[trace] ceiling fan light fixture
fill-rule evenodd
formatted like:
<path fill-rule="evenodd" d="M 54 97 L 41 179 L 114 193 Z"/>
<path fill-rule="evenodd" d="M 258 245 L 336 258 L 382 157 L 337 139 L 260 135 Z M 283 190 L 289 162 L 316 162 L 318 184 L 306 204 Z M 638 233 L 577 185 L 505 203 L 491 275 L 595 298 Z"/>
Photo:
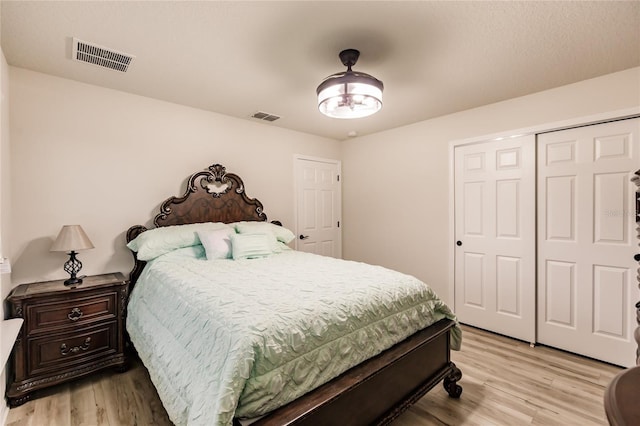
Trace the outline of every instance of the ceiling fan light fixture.
<path fill-rule="evenodd" d="M 343 64 L 347 67 L 347 71 L 330 75 L 323 80 L 316 90 L 318 98 L 318 107 L 321 112 L 329 117 L 347 119 L 366 117 L 375 113 L 382 108 L 382 102 L 383 82 L 370 75 L 362 72 L 352 71 L 351 67 L 356 63 L 360 52 L 352 48 L 340 52 L 339 56 Z"/>

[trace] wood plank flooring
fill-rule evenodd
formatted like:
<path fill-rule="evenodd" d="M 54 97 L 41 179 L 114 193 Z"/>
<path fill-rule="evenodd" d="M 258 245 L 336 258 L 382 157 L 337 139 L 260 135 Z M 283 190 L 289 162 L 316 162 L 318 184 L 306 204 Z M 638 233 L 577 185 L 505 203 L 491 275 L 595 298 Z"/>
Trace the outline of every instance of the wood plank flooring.
<path fill-rule="evenodd" d="M 464 389 L 460 399 L 450 399 L 440 384 L 394 422 L 394 426 L 463 425 L 607 425 L 603 404 L 604 388 L 621 369 L 614 366 L 542 346 L 530 348 L 528 344 L 463 325 L 463 351 L 453 353 L 451 357 L 464 374 L 460 383 Z M 76 425 L 108 426 L 125 425 L 167 425 L 171 424 L 144 367 L 137 361 L 128 372 L 120 374 L 109 371 L 42 391 L 40 397 L 9 411 L 7 426 Z"/>

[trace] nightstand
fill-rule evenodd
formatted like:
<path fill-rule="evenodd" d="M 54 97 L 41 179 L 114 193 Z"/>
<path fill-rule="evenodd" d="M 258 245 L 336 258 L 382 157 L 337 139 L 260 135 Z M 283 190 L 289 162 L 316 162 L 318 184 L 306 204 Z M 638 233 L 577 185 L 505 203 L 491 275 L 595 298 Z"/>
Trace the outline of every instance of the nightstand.
<path fill-rule="evenodd" d="M 34 391 L 68 381 L 108 367 L 116 367 L 125 371 L 127 364 L 124 341 L 124 322 L 128 293 L 128 280 L 120 273 L 84 277 L 83 284 L 73 287 L 66 287 L 61 280 L 18 285 L 7 298 L 12 318 L 22 318 L 24 322 L 13 350 L 11 362 L 10 382 L 6 393 L 10 406 L 15 407 L 29 400 Z"/>

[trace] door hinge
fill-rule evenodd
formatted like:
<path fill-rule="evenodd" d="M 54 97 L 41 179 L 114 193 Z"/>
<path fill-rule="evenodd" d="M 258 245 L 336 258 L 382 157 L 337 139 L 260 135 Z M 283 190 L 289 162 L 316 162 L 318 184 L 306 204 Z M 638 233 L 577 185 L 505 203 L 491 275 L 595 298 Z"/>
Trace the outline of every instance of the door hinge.
<path fill-rule="evenodd" d="M 340 225 L 340 221 L 337 222 L 337 226 L 339 229 Z"/>
<path fill-rule="evenodd" d="M 339 183 L 340 179 L 340 175 L 337 175 L 337 180 Z"/>

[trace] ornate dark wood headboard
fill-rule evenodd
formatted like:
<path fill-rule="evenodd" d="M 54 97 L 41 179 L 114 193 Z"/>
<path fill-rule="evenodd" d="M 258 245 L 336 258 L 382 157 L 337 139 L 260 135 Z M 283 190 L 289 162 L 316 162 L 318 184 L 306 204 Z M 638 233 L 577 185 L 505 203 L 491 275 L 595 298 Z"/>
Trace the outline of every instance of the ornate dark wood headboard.
<path fill-rule="evenodd" d="M 202 171 L 196 172 L 189 178 L 186 191 L 181 197 L 173 196 L 167 199 L 161 204 L 160 211 L 155 217 L 153 222 L 155 227 L 208 222 L 219 222 L 230 223 L 240 221 L 266 221 L 267 217 L 263 210 L 263 205 L 259 200 L 248 197 L 245 192 L 244 184 L 241 178 L 235 174 L 226 172 L 226 168 L 219 164 L 215 164 Z M 146 263 L 137 259 L 136 253 L 132 251 L 135 263 L 130 275 L 131 286 L 136 282 Z M 126 234 L 127 243 L 134 239 L 143 232 L 147 230 L 146 226 L 137 225 L 129 228 Z M 281 225 L 278 221 L 272 222 Z"/>

